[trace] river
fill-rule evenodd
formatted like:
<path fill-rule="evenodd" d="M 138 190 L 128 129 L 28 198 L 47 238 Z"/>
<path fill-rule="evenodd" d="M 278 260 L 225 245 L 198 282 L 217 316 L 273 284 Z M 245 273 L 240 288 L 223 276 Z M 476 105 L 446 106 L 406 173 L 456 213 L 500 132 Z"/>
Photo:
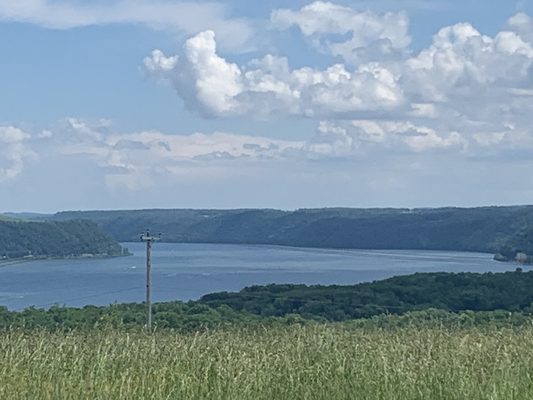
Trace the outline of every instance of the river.
<path fill-rule="evenodd" d="M 382 279 L 396 275 L 436 271 L 459 272 L 500 272 L 516 269 L 516 264 L 494 262 L 491 254 L 436 251 L 376 250 L 337 250 L 245 245 L 155 243 L 153 250 L 153 301 L 187 300 L 196 299 L 205 294 L 220 291 L 236 291 L 246 286 L 274 283 L 333 284 L 351 284 Z M 43 260 L 0 266 L 0 304 L 12 310 L 20 310 L 30 306 L 46 308 L 55 304 L 68 306 L 105 305 L 117 302 L 141 302 L 144 298 L 145 272 L 144 243 L 125 243 L 134 256 L 105 259 L 55 260 Z"/>

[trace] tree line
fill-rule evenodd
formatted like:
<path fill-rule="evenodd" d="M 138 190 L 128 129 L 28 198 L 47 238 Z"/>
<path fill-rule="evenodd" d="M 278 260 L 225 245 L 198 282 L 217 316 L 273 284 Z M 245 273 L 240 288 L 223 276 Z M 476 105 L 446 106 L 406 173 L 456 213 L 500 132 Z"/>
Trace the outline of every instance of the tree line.
<path fill-rule="evenodd" d="M 100 255 L 115 256 L 123 254 L 123 250 L 116 240 L 107 234 L 103 233 L 94 222 L 84 220 L 62 221 L 21 221 L 4 219 L 0 221 L 0 261 L 10 259 L 28 257 L 78 257 L 82 255 Z"/>
<path fill-rule="evenodd" d="M 101 229 L 121 242 L 137 241 L 138 233 L 149 227 L 158 232 L 164 232 L 166 242 L 188 242 L 279 245 L 308 247 L 367 249 L 407 249 L 472 251 L 501 253 L 501 259 L 513 259 L 519 251 L 533 255 L 533 206 L 503 207 L 402 209 L 364 209 L 342 208 L 304 209 L 289 211 L 265 209 L 209 210 L 172 209 L 162 210 L 94 211 L 62 212 L 50 217 L 53 220 L 86 219 L 96 222 Z"/>

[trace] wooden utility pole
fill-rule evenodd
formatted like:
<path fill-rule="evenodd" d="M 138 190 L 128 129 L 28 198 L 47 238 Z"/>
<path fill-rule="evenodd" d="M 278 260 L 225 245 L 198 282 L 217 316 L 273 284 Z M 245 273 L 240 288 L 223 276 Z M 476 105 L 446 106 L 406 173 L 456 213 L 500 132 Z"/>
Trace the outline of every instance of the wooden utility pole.
<path fill-rule="evenodd" d="M 147 322 L 146 324 L 147 330 L 151 331 L 152 323 L 152 316 L 151 293 L 151 260 L 152 242 L 160 240 L 161 233 L 156 237 L 150 234 L 149 230 L 145 231 L 147 232 L 141 235 L 141 240 L 146 242 L 146 302 Z"/>

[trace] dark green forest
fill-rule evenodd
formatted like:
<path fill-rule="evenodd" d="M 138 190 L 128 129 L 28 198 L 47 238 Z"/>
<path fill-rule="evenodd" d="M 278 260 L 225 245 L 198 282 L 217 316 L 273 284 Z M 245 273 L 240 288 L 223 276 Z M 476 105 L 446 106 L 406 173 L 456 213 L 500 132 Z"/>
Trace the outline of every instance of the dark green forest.
<path fill-rule="evenodd" d="M 207 295 L 196 301 L 158 303 L 153 306 L 155 326 L 159 329 L 168 328 L 182 330 L 238 325 L 255 326 L 331 321 L 358 324 L 403 325 L 407 323 L 427 323 L 455 325 L 516 324 L 531 324 L 533 319 L 533 272 L 523 272 L 519 268 L 515 272 L 478 274 L 468 273 L 455 274 L 446 273 L 417 274 L 391 278 L 386 280 L 349 286 L 272 285 L 248 287 L 237 293 L 216 293 Z M 13 327 L 57 329 L 82 329 L 106 326 L 126 328 L 141 328 L 145 321 L 145 305 L 140 304 L 117 304 L 105 307 L 89 306 L 82 308 L 70 308 L 55 306 L 49 309 L 29 308 L 21 312 L 8 311 L 5 307 L 0 307 L 0 329 Z"/>
<path fill-rule="evenodd" d="M 87 219 L 96 223 L 104 231 L 120 241 L 136 241 L 140 232 L 149 227 L 154 231 L 163 232 L 165 242 L 187 242 L 282 245 L 304 247 L 371 249 L 404 249 L 472 251 L 500 253 L 500 260 L 513 259 L 519 251 L 533 255 L 533 206 L 502 207 L 411 209 L 357 209 L 345 208 L 303 209 L 295 211 L 285 211 L 265 209 L 221 210 L 144 210 L 63 212 L 47 217 L 57 221 L 72 219 Z"/>
<path fill-rule="evenodd" d="M 406 312 L 433 308 L 454 312 L 467 311 L 487 311 L 500 310 L 533 312 L 533 272 L 523 272 L 518 268 L 515 272 L 478 274 L 472 273 L 421 273 L 405 276 L 399 276 L 380 281 L 349 286 L 311 286 L 287 284 L 248 287 L 237 293 L 220 292 L 203 296 L 198 302 L 214 307 L 225 305 L 237 311 L 243 311 L 262 316 L 282 316 L 290 314 L 298 314 L 306 318 L 323 318 L 328 320 L 339 321 L 370 317 L 381 314 L 402 314 Z"/>
<path fill-rule="evenodd" d="M 0 261 L 25 257 L 78 257 L 84 255 L 114 256 L 122 255 L 122 249 L 115 239 L 100 231 L 96 224 L 86 220 L 64 221 L 52 221 L 48 222 L 42 221 L 21 221 L 3 217 L 0 221 Z"/>

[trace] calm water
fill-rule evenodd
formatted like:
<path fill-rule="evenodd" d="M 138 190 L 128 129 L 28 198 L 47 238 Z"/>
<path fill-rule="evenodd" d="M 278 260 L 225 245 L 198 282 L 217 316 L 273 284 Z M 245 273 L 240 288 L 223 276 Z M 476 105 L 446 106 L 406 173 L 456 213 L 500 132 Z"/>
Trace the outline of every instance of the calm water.
<path fill-rule="evenodd" d="M 439 271 L 460 272 L 464 271 L 477 272 L 514 270 L 516 265 L 495 262 L 489 254 L 451 252 L 335 250 L 241 245 L 190 244 L 155 243 L 153 255 L 153 301 L 184 300 L 195 299 L 205 294 L 218 291 L 236 291 L 248 285 L 275 283 L 336 284 L 351 284 L 390 277 L 395 275 Z M 104 305 L 116 302 L 139 302 L 144 300 L 144 244 L 127 242 L 126 246 L 135 254 L 130 257 L 94 260 L 58 260 L 36 261 L 4 266 L 0 266 L 0 304 L 16 310 L 30 306 L 47 307 L 54 305 L 82 306 L 87 304 Z"/>

